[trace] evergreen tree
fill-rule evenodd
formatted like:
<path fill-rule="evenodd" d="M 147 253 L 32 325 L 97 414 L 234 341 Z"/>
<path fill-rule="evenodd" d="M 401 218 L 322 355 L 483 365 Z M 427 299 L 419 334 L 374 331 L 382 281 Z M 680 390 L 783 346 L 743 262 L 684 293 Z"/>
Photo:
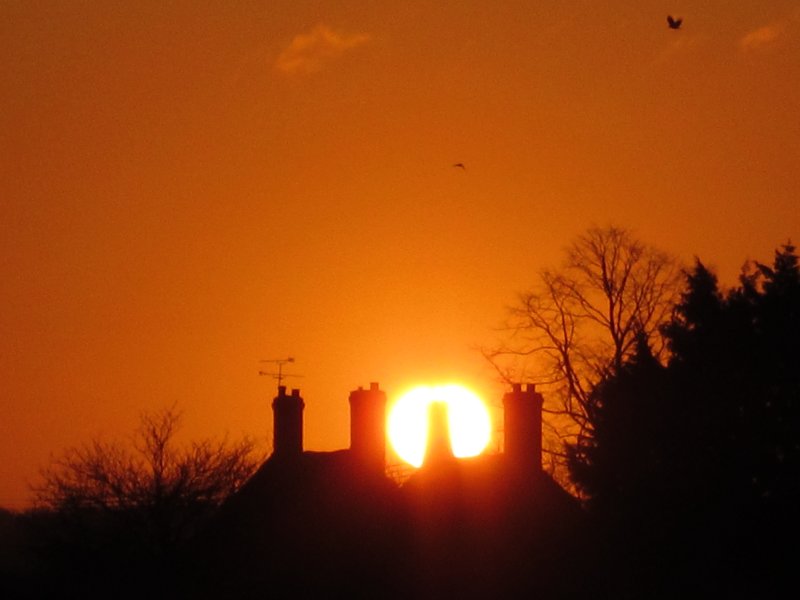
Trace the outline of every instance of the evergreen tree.
<path fill-rule="evenodd" d="M 592 429 L 568 449 L 572 478 L 588 498 L 588 505 L 600 522 L 613 529 L 616 542 L 641 556 L 642 549 L 658 544 L 667 560 L 661 561 L 685 573 L 701 567 L 709 578 L 727 572 L 738 574 L 731 586 L 760 583 L 786 575 L 788 556 L 781 551 L 800 527 L 800 270 L 795 248 L 788 243 L 776 252 L 772 266 L 756 263 L 753 269 L 742 273 L 739 286 L 723 294 L 713 273 L 698 260 L 686 277 L 686 287 L 670 321 L 662 330 L 671 354 L 666 367 L 652 359 L 642 338 L 635 356 L 593 388 Z"/>

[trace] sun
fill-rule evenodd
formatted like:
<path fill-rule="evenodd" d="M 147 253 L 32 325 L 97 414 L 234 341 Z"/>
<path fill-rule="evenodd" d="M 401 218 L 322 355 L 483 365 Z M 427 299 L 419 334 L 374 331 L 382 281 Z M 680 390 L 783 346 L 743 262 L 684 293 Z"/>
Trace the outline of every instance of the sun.
<path fill-rule="evenodd" d="M 454 456 L 462 458 L 480 454 L 489 443 L 491 434 L 491 420 L 488 408 L 476 394 L 461 385 L 451 384 L 447 385 L 415 387 L 400 397 L 391 407 L 388 416 L 388 435 L 391 445 L 402 460 L 416 467 L 420 467 L 424 459 L 428 435 L 428 421 L 429 405 L 433 402 L 444 402 L 447 406 L 448 422 L 451 445 Z"/>

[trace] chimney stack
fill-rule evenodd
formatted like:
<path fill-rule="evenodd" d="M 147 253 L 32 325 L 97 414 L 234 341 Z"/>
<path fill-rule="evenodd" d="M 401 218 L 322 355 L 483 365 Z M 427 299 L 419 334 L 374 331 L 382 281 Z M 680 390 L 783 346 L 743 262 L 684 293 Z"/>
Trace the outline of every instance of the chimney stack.
<path fill-rule="evenodd" d="M 354 456 L 365 467 L 381 474 L 385 471 L 386 407 L 386 395 L 384 391 L 380 390 L 377 382 L 371 382 L 368 391 L 360 387 L 349 395 L 350 409 L 350 448 Z"/>
<path fill-rule="evenodd" d="M 303 415 L 304 403 L 298 389 L 293 389 L 291 395 L 286 395 L 286 386 L 280 385 L 278 389 L 278 395 L 274 399 L 272 404 L 273 412 L 273 455 L 284 457 L 300 456 L 303 451 Z"/>
<path fill-rule="evenodd" d="M 505 394 L 503 398 L 504 412 L 504 452 L 509 463 L 516 468 L 538 472 L 542 471 L 542 414 L 543 396 L 535 390 L 535 384 L 528 384 L 524 390 L 520 383 L 514 383 L 512 387 L 512 391 Z"/>
<path fill-rule="evenodd" d="M 427 440 L 423 467 L 430 467 L 450 463 L 455 459 L 452 451 L 448 418 L 448 407 L 445 402 L 435 401 L 430 403 L 428 410 L 428 436 Z"/>

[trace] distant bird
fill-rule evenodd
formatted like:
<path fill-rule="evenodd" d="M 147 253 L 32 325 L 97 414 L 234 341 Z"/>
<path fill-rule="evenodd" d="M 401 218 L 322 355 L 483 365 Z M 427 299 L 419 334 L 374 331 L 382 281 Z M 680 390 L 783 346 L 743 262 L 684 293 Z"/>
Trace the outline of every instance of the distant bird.
<path fill-rule="evenodd" d="M 456 168 L 462 168 L 460 169 L 466 170 L 464 164 L 462 163 L 457 163 L 452 166 Z"/>
<path fill-rule="evenodd" d="M 679 29 L 682 23 L 682 18 L 678 18 L 676 19 L 671 16 L 671 15 L 667 15 L 667 20 L 669 28 L 674 29 Z"/>

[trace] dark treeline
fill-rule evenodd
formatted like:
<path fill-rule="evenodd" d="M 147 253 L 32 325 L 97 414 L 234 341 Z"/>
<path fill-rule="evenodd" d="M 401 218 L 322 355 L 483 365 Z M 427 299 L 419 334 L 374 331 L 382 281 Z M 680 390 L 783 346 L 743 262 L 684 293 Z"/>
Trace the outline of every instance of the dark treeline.
<path fill-rule="evenodd" d="M 143 414 L 131 445 L 94 441 L 67 450 L 42 472 L 41 482 L 34 487 L 35 508 L 20 514 L 0 513 L 0 598 L 96 597 L 100 598 L 169 597 L 168 590 L 178 583 L 175 576 L 190 547 L 224 501 L 237 491 L 258 466 L 260 455 L 253 440 L 199 440 L 179 448 L 175 439 L 180 424 L 181 414 L 174 408 Z"/>
<path fill-rule="evenodd" d="M 604 557 L 611 579 L 626 588 L 671 597 L 683 590 L 704 590 L 714 597 L 760 597 L 785 585 L 799 555 L 796 549 L 800 507 L 800 273 L 795 248 L 788 244 L 777 251 L 772 266 L 758 263 L 742 273 L 739 285 L 723 294 L 713 273 L 698 260 L 686 277 L 686 287 L 670 321 L 662 328 L 671 356 L 665 365 L 655 359 L 645 336 L 640 336 L 636 353 L 618 370 L 609 374 L 592 392 L 592 433 L 567 447 L 571 477 L 587 498 L 587 509 L 599 526 L 611 552 Z"/>
<path fill-rule="evenodd" d="M 82 502 L 94 488 L 81 488 L 81 479 L 67 479 L 69 496 L 58 496 L 50 486 L 41 509 L 18 514 L 0 510 L 0 597 L 282 597 L 293 594 L 321 597 L 426 597 L 418 573 L 436 563 L 436 597 L 514 597 L 583 598 L 768 597 L 792 583 L 800 513 L 800 270 L 795 248 L 788 243 L 777 250 L 771 264 L 753 263 L 732 289 L 721 290 L 714 273 L 698 260 L 685 274 L 683 293 L 659 333 L 669 349 L 664 359 L 653 355 L 650 332 L 639 331 L 635 351 L 591 388 L 586 417 L 592 425 L 566 447 L 570 477 L 582 496 L 580 511 L 560 510 L 558 491 L 535 487 L 527 499 L 524 484 L 503 475 L 502 485 L 484 485 L 495 463 L 487 460 L 466 476 L 466 470 L 417 481 L 418 496 L 401 495 L 392 483 L 360 477 L 343 453 L 304 454 L 305 480 L 284 464 L 267 461 L 241 490 L 238 483 L 253 470 L 239 459 L 240 474 L 213 495 L 191 495 L 163 485 L 157 495 L 136 496 L 142 482 L 134 476 L 124 501 Z M 234 579 L 215 578 L 215 569 L 224 564 Z"/>

